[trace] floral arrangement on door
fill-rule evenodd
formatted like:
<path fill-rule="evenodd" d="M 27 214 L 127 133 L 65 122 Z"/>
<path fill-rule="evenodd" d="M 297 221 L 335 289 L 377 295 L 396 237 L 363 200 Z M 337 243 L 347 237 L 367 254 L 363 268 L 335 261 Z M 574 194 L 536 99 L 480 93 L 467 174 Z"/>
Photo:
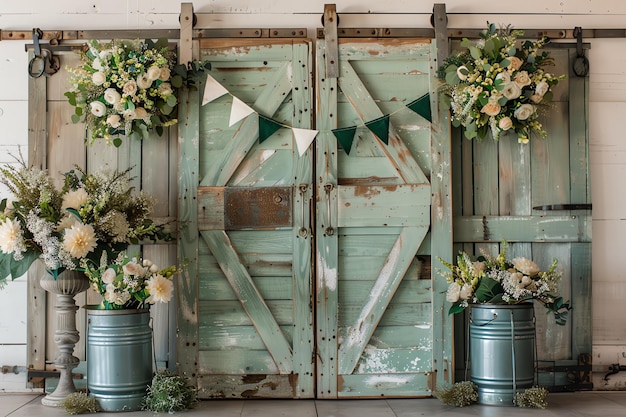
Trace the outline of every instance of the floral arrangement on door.
<path fill-rule="evenodd" d="M 465 38 L 461 43 L 462 50 L 446 59 L 437 74 L 446 82 L 442 90 L 449 96 L 453 127 L 462 126 L 467 139 L 482 139 L 490 132 L 493 139 L 497 141 L 503 132 L 515 132 L 519 143 L 529 143 L 532 132 L 543 139 L 547 134 L 538 118 L 541 112 L 549 110 L 554 88 L 565 76 L 556 76 L 545 69 L 555 63 L 549 52 L 541 49 L 550 41 L 546 37 L 533 41 L 528 40 L 518 41 L 525 32 L 518 30 L 513 30 L 509 27 L 498 28 L 493 24 L 488 24 L 488 28 L 481 33 L 481 39 L 473 42 Z"/>

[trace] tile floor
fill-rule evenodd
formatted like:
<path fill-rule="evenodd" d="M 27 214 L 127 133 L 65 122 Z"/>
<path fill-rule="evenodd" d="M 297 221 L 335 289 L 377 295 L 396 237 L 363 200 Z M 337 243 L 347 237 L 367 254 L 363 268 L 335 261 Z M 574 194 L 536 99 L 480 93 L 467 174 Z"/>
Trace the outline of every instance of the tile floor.
<path fill-rule="evenodd" d="M 626 417 L 626 391 L 594 391 L 571 393 L 551 393 L 548 397 L 548 408 L 543 410 L 520 408 L 473 405 L 468 407 L 459 408 L 443 405 L 436 399 L 332 400 L 218 400 L 202 401 L 192 410 L 177 414 L 183 417 L 203 416 L 216 417 L 418 417 L 422 416 L 435 417 L 474 416 L 497 417 L 514 417 L 519 416 L 532 417 Z M 0 393 L 0 416 L 23 417 L 48 417 L 67 416 L 64 410 L 41 405 L 41 394 L 16 394 Z M 168 414 L 146 412 L 104 413 L 100 412 L 97 417 L 116 416 L 121 417 L 156 416 Z"/>

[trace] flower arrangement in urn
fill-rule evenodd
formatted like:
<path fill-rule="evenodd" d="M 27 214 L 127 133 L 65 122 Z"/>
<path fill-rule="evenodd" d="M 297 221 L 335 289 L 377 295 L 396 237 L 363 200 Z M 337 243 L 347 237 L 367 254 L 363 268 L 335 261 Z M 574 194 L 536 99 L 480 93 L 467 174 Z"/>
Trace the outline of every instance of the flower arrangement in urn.
<path fill-rule="evenodd" d="M 81 260 L 88 259 L 99 261 L 103 253 L 113 256 L 133 244 L 145 239 L 156 240 L 169 238 L 163 226 L 157 224 L 150 218 L 153 202 L 151 198 L 143 193 L 133 194 L 133 189 L 130 185 L 129 169 L 121 172 L 101 172 L 88 174 L 78 167 L 65 173 L 62 186 L 57 187 L 53 178 L 44 170 L 27 166 L 20 160 L 18 165 L 7 165 L 0 168 L 0 181 L 13 195 L 12 199 L 3 199 L 0 203 L 0 286 L 10 276 L 14 279 L 24 274 L 36 259 L 41 259 L 48 271 L 56 278 L 62 271 L 79 269 Z"/>
<path fill-rule="evenodd" d="M 546 71 L 544 68 L 555 63 L 549 52 L 540 50 L 548 41 L 547 36 L 535 41 L 517 41 L 524 33 L 519 30 L 512 30 L 508 27 L 497 29 L 494 24 L 488 24 L 488 28 L 481 33 L 481 39 L 473 43 L 465 38 L 461 43 L 462 51 L 447 58 L 439 70 L 439 77 L 446 81 L 443 91 L 451 97 L 452 122 L 455 127 L 464 126 L 464 136 L 469 139 L 484 138 L 490 130 L 494 140 L 498 140 L 501 133 L 509 131 L 517 133 L 519 143 L 528 143 L 533 131 L 543 138 L 548 135 L 538 119 L 540 107 L 547 107 L 553 96 L 552 90 L 564 76 L 556 76 Z"/>
<path fill-rule="evenodd" d="M 123 141 L 116 135 L 123 134 L 139 139 L 148 137 L 149 131 L 154 129 L 161 136 L 164 128 L 177 123 L 177 88 L 182 82 L 181 77 L 172 75 L 176 55 L 168 50 L 167 40 L 163 39 L 155 43 L 151 40 L 139 41 L 121 41 L 117 40 L 107 43 L 103 43 L 93 40 L 88 43 L 86 50 L 81 53 L 82 65 L 75 68 L 67 68 L 71 72 L 70 81 L 70 90 L 65 93 L 71 105 L 75 106 L 75 113 L 72 117 L 73 122 L 85 121 L 91 133 L 91 141 L 100 138 L 110 141 L 116 146 L 120 146 Z"/>
<path fill-rule="evenodd" d="M 172 278 L 179 271 L 174 265 L 161 269 L 149 260 L 135 257 L 129 257 L 125 252 L 121 252 L 114 261 L 109 262 L 107 253 L 103 252 L 99 264 L 88 258 L 81 259 L 81 265 L 93 289 L 102 295 L 103 299 L 101 305 L 103 309 L 111 310 L 120 309 L 144 308 L 157 302 L 166 303 L 170 301 L 174 288 Z"/>
<path fill-rule="evenodd" d="M 517 304 L 535 300 L 542 304 L 548 309 L 548 313 L 553 313 L 557 324 L 564 325 L 570 308 L 569 301 L 565 302 L 558 294 L 558 286 L 561 276 L 561 272 L 557 270 L 557 259 L 554 260 L 547 271 L 541 271 L 540 267 L 533 261 L 524 257 L 518 257 L 511 260 L 506 259 L 507 243 L 503 241 L 500 253 L 495 257 L 484 252 L 476 259 L 472 259 L 465 251 L 458 254 L 456 266 L 439 258 L 442 263 L 449 270 L 442 273 L 449 284 L 446 297 L 448 301 L 452 303 L 449 313 L 453 314 L 461 312 L 472 303 L 489 304 Z"/>

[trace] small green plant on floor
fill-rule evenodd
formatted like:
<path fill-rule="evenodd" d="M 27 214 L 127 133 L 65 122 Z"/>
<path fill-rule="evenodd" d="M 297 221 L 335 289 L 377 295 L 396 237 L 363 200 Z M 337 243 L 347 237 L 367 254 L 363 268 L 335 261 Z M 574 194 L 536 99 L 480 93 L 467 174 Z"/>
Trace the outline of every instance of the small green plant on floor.
<path fill-rule="evenodd" d="M 82 392 L 76 392 L 68 395 L 60 404 L 61 407 L 65 409 L 66 413 L 71 415 L 91 413 L 95 413 L 101 410 L 95 398 L 89 397 L 86 393 Z"/>
<path fill-rule="evenodd" d="M 170 413 L 187 410 L 193 407 L 197 400 L 196 389 L 189 385 L 188 380 L 184 377 L 165 371 L 157 373 L 154 377 L 151 384 L 148 388 L 147 395 L 144 399 L 143 405 L 143 409 L 158 412 L 166 412 Z"/>
<path fill-rule="evenodd" d="M 548 393 L 547 389 L 539 387 L 533 387 L 521 392 L 517 393 L 515 397 L 515 403 L 518 407 L 535 408 L 544 409 L 548 406 L 546 399 Z"/>
<path fill-rule="evenodd" d="M 444 404 L 458 407 L 462 407 L 470 405 L 478 401 L 477 387 L 472 381 L 464 381 L 462 382 L 458 382 L 450 386 L 447 386 L 441 389 L 435 390 L 433 394 L 437 398 Z"/>

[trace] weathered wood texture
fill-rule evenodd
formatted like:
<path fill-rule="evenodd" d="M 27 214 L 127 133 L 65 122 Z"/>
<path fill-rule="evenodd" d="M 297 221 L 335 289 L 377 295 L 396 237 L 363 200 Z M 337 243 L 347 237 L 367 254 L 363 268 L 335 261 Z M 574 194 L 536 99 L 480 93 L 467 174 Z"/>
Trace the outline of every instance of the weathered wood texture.
<path fill-rule="evenodd" d="M 324 398 L 430 395 L 437 367 L 450 359 L 451 348 L 444 349 L 443 333 L 433 327 L 433 315 L 442 309 L 443 299 L 433 293 L 429 264 L 432 255 L 447 256 L 451 249 L 450 226 L 448 230 L 447 250 L 443 234 L 438 234 L 437 248 L 444 252 L 433 252 L 432 238 L 444 221 L 449 224 L 450 212 L 437 203 L 437 226 L 431 225 L 433 163 L 437 170 L 449 166 L 444 130 L 440 133 L 445 145 L 433 145 L 436 128 L 404 106 L 420 95 L 431 91 L 431 60 L 433 49 L 429 41 L 408 39 L 401 40 L 341 39 L 338 44 L 340 72 L 337 79 L 326 77 L 324 65 L 325 41 L 318 40 L 317 121 L 320 132 L 317 141 L 317 260 L 316 299 L 318 364 L 317 397 Z M 339 147 L 330 129 L 357 126 L 350 154 Z M 368 130 L 363 124 L 385 115 L 390 115 L 388 144 Z M 432 101 L 435 113 L 439 102 L 434 94 Z M 450 319 L 442 315 L 440 324 Z M 449 333 L 446 343 L 452 343 Z"/>
<path fill-rule="evenodd" d="M 575 49 L 560 48 L 551 50 L 557 65 L 549 71 L 558 74 L 567 74 L 567 79 L 561 82 L 555 90 L 553 107 L 540 119 L 549 135 L 546 140 L 533 136 L 529 145 L 518 144 L 514 136 L 504 136 L 496 143 L 487 138 L 483 141 L 468 143 L 457 131 L 459 144 L 454 145 L 453 175 L 458 185 L 454 191 L 454 239 L 459 250 L 467 250 L 476 254 L 482 249 L 495 253 L 503 240 L 510 242 L 509 257 L 523 256 L 534 259 L 542 268 L 548 268 L 555 257 L 563 274 L 560 291 L 565 299 L 571 299 L 573 310 L 566 326 L 557 326 L 551 316 L 547 316 L 542 306 L 537 306 L 537 341 L 539 360 L 554 364 L 576 364 L 581 353 L 591 353 L 591 272 L 590 259 L 591 237 L 591 221 L 590 210 L 564 210 L 548 211 L 534 210 L 538 206 L 557 204 L 582 204 L 591 202 L 588 155 L 588 99 L 587 78 L 577 78 L 570 70 Z M 560 372 L 556 376 L 542 375 L 540 380 L 549 385 L 566 385 L 571 382 Z M 457 339 L 466 340 L 465 326 L 461 325 L 456 332 Z M 457 344 L 457 357 L 464 354 L 464 345 Z M 457 371 L 462 369 L 462 361 L 457 361 Z"/>
<path fill-rule="evenodd" d="M 197 358 L 198 389 L 201 397 L 239 398 L 251 397 L 305 398 L 313 396 L 313 334 L 311 244 L 312 154 L 310 150 L 299 156 L 290 128 L 281 128 L 259 144 L 259 115 L 270 118 L 287 127 L 312 128 L 311 45 L 307 39 L 234 40 L 213 39 L 200 41 L 200 58 L 211 62 L 210 75 L 230 93 L 192 111 L 199 122 L 197 179 L 194 186 L 197 200 L 187 202 L 195 205 L 190 232 L 201 238 L 188 236 L 195 241 L 197 291 L 193 293 L 198 307 L 197 342 L 191 348 Z M 243 101 L 257 112 L 229 127 L 230 109 L 235 98 Z"/>

